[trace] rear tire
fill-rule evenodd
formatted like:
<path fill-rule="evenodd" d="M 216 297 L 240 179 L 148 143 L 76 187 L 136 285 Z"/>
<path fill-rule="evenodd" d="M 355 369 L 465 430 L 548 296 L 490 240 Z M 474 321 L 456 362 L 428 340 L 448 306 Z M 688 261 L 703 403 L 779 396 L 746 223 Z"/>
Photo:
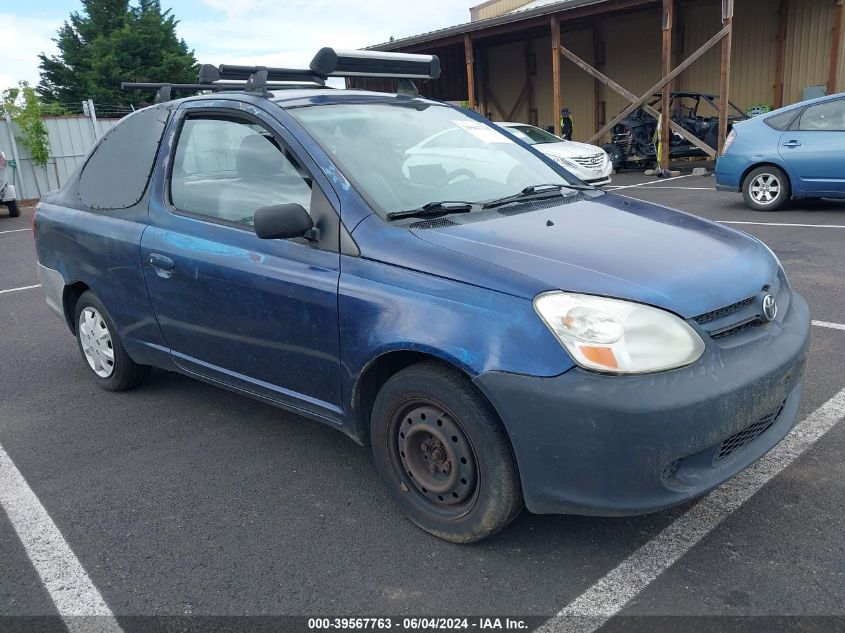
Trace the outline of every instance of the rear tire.
<path fill-rule="evenodd" d="M 788 176 L 780 168 L 768 165 L 759 167 L 751 171 L 745 179 L 743 183 L 742 193 L 747 206 L 758 211 L 775 211 L 782 207 L 791 197 L 791 185 Z"/>
<path fill-rule="evenodd" d="M 117 329 L 102 302 L 90 290 L 83 293 L 78 300 L 75 308 L 74 317 L 77 342 L 85 364 L 97 384 L 104 389 L 112 391 L 123 391 L 133 388 L 142 382 L 149 374 L 151 367 L 135 363 L 126 352 L 119 337 Z"/>
<path fill-rule="evenodd" d="M 399 371 L 384 384 L 374 403 L 371 419 L 371 436 L 376 468 L 387 487 L 390 495 L 412 522 L 437 537 L 455 543 L 469 543 L 481 540 L 501 530 L 517 516 L 524 506 L 517 468 L 506 433 L 493 409 L 463 374 L 450 367 L 427 361 Z"/>
<path fill-rule="evenodd" d="M 3 203 L 8 207 L 9 216 L 13 218 L 19 217 L 20 213 L 18 205 L 16 200 L 10 200 Z"/>

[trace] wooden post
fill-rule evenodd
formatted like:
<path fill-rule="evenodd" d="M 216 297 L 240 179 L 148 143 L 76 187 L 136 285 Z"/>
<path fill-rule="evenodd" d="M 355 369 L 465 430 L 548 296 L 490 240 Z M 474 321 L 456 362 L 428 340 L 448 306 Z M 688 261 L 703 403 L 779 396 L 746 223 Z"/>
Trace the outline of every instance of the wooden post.
<path fill-rule="evenodd" d="M 778 18 L 778 26 L 776 44 L 776 56 L 775 79 L 773 105 L 774 109 L 778 109 L 784 106 L 784 72 L 786 57 L 786 39 L 788 24 L 789 0 L 780 0 Z"/>
<path fill-rule="evenodd" d="M 662 90 L 661 125 L 661 158 L 660 165 L 661 169 L 668 170 L 670 162 L 670 148 L 671 134 L 670 130 L 671 114 L 670 109 L 671 87 L 671 82 L 664 85 Z M 674 0 L 663 0 L 662 33 L 662 76 L 670 75 L 672 68 L 672 37 Z"/>
<path fill-rule="evenodd" d="M 466 63 L 467 81 L 468 97 L 467 101 L 470 109 L 476 109 L 475 87 L 474 74 L 474 59 L 473 44 L 472 40 L 468 34 L 464 34 L 464 41 L 465 55 Z"/>
<path fill-rule="evenodd" d="M 598 23 L 594 23 L 592 28 L 593 34 L 593 62 L 596 68 L 604 65 L 604 60 L 602 57 L 602 51 L 601 34 L 599 28 Z M 599 104 L 601 99 L 601 83 L 598 78 L 594 78 L 594 132 L 597 132 L 601 127 L 601 120 Z"/>
<path fill-rule="evenodd" d="M 557 15 L 552 15 L 551 20 L 552 65 L 553 107 L 554 124 L 555 134 L 559 136 L 561 133 L 561 128 L 560 113 L 561 109 L 560 60 L 560 29 L 559 20 Z"/>
<path fill-rule="evenodd" d="M 838 83 L 839 65 L 841 52 L 843 29 L 843 16 L 845 13 L 843 10 L 843 0 L 837 0 L 834 12 L 834 21 L 828 82 L 827 83 L 827 90 L 828 94 L 834 94 L 838 92 Z"/>
<path fill-rule="evenodd" d="M 732 38 L 732 29 L 722 41 L 720 89 L 720 103 L 718 139 L 718 154 L 721 155 L 727 136 L 728 117 L 730 93 Z M 722 0 L 722 19 L 723 27 L 732 27 L 734 11 L 734 0 Z"/>

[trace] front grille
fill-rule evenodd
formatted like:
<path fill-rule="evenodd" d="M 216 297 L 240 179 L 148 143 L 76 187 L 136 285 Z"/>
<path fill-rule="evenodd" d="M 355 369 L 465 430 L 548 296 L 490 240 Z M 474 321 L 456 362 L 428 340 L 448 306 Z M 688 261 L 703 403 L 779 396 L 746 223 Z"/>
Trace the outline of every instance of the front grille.
<path fill-rule="evenodd" d="M 714 460 L 717 462 L 726 458 L 738 450 L 749 444 L 771 428 L 775 423 L 783 409 L 785 402 L 777 410 L 767 415 L 735 434 L 724 440 L 720 446 L 719 451 Z"/>
<path fill-rule="evenodd" d="M 710 337 L 713 339 L 720 339 L 736 335 L 762 324 L 762 320 L 757 316 L 730 327 L 710 333 Z"/>
<path fill-rule="evenodd" d="M 744 309 L 753 303 L 756 297 L 749 297 L 749 298 L 722 308 L 694 317 L 694 320 L 701 325 L 724 318 Z"/>
<path fill-rule="evenodd" d="M 602 152 L 601 153 L 586 157 L 580 157 L 572 158 L 572 160 L 583 167 L 590 168 L 599 168 L 604 165 L 606 158 L 606 153 Z"/>
<path fill-rule="evenodd" d="M 409 228 L 423 229 L 440 228 L 455 226 L 458 224 L 447 218 L 438 218 L 434 219 L 426 220 L 412 223 Z"/>

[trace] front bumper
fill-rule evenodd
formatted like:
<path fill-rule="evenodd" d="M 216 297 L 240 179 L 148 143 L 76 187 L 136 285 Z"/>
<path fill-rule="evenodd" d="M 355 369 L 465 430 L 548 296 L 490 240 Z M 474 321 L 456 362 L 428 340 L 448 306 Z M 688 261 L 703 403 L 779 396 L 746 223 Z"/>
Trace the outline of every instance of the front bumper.
<path fill-rule="evenodd" d="M 760 326 L 765 332 L 744 346 L 724 347 L 711 343 L 699 362 L 673 371 L 637 376 L 610 376 L 574 369 L 552 379 L 488 371 L 474 380 L 495 407 L 510 434 L 521 477 L 526 504 L 531 512 L 615 516 L 647 513 L 678 505 L 708 492 L 760 458 L 783 438 L 795 424 L 810 336 L 810 316 L 806 302 L 795 293 L 784 320 Z"/>

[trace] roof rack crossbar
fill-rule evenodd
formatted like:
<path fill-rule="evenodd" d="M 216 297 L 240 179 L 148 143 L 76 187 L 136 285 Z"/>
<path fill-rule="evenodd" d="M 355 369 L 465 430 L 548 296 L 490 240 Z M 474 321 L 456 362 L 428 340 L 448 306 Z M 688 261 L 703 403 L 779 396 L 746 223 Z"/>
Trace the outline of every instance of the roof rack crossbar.
<path fill-rule="evenodd" d="M 242 91 L 268 95 L 268 89 L 289 88 L 293 84 L 308 84 L 324 86 L 327 77 L 360 77 L 401 79 L 400 92 L 407 95 L 417 95 L 415 86 L 408 79 L 438 79 L 441 73 L 439 58 L 435 55 L 429 55 L 353 50 L 336 50 L 332 48 L 322 48 L 314 57 L 308 69 L 275 68 L 262 66 L 218 65 L 205 64 L 200 67 L 197 83 L 122 82 L 121 89 L 157 89 L 156 103 L 169 101 L 174 91 Z"/>
<path fill-rule="evenodd" d="M 248 80 L 251 75 L 261 71 L 267 71 L 267 82 L 293 81 L 297 82 L 316 83 L 320 85 L 325 85 L 324 77 L 311 70 L 305 69 L 276 68 L 272 67 L 234 65 L 222 64 L 216 67 L 208 64 L 201 67 L 199 77 L 200 83 L 224 80 Z"/>

